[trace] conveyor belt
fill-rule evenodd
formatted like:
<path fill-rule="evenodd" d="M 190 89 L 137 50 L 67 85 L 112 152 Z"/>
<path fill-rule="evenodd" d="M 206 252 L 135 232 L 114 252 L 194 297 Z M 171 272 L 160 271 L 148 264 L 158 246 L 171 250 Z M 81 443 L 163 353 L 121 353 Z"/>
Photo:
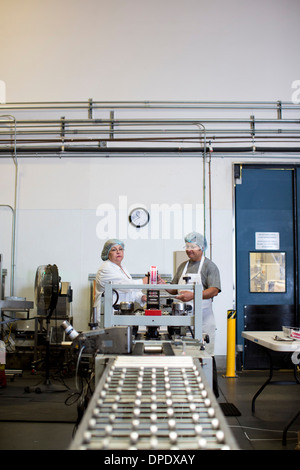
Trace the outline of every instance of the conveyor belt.
<path fill-rule="evenodd" d="M 137 356 L 133 357 L 119 356 L 107 368 L 96 389 L 94 395 L 70 449 L 76 450 L 107 449 L 121 450 L 180 449 L 220 449 L 237 448 L 214 397 L 206 388 L 200 371 L 191 357 L 165 357 Z"/>

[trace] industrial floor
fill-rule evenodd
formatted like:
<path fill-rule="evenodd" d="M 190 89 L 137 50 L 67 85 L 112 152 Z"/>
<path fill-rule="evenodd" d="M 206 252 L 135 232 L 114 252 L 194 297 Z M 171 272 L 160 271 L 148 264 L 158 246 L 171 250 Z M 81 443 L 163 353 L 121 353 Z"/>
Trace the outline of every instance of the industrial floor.
<path fill-rule="evenodd" d="M 75 377 L 66 378 L 62 381 L 61 377 L 51 377 L 51 386 L 61 386 L 63 391 L 37 393 L 30 388 L 38 385 L 43 389 L 44 375 L 42 371 L 34 375 L 28 370 L 8 378 L 6 387 L 0 389 L 0 450 L 67 450 L 71 442 L 77 419 L 77 401 Z M 223 370 L 218 372 L 220 395 L 217 402 L 233 404 L 240 411 L 240 416 L 227 416 L 226 420 L 241 450 L 294 450 L 298 442 L 298 431 L 300 431 L 300 415 L 288 431 L 286 446 L 282 442 L 282 433 L 284 428 L 292 419 L 300 409 L 300 385 L 291 384 L 277 385 L 268 385 L 256 401 L 255 416 L 251 411 L 251 401 L 253 396 L 263 383 L 268 375 L 267 371 L 247 371 L 237 372 L 237 377 L 225 379 Z M 276 371 L 273 377 L 279 380 L 293 380 L 293 371 Z"/>

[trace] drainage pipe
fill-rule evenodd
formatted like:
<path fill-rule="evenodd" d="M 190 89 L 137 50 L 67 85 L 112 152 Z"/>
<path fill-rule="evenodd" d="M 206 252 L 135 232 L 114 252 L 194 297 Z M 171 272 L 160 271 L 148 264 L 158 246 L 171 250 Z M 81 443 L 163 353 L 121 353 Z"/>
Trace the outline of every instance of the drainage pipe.
<path fill-rule="evenodd" d="M 199 138 L 200 145 L 202 145 L 201 141 L 202 137 L 202 133 L 204 137 L 203 150 L 203 235 L 205 240 L 206 238 L 206 146 L 207 148 L 206 141 L 206 131 L 205 126 L 201 123 L 194 123 L 199 129 L 200 133 Z"/>
<path fill-rule="evenodd" d="M 12 209 L 12 232 L 11 253 L 11 274 L 10 291 L 10 295 L 14 297 L 15 291 L 15 268 L 16 246 L 16 234 L 17 212 L 17 208 L 18 186 L 18 164 L 17 155 L 16 132 L 16 120 L 14 116 L 10 115 L 6 115 L 4 116 L 0 116 L 0 118 L 7 118 L 11 120 L 14 124 L 14 140 L 13 153 L 12 157 L 15 169 L 14 190 L 14 203 L 13 207 L 9 205 L 0 205 Z"/>
<path fill-rule="evenodd" d="M 10 287 L 14 281 L 14 273 L 13 275 L 14 269 L 14 260 L 15 256 L 14 252 L 15 240 L 15 213 L 14 209 L 11 205 L 5 204 L 0 204 L 0 207 L 5 207 L 10 209 L 12 213 L 12 225 L 11 244 L 11 278 Z M 14 289 L 13 290 L 11 286 L 10 289 L 10 294 L 12 297 L 13 293 Z M 3 297 L 4 296 L 5 292 L 2 292 Z M 2 283 L 2 278 L 1 280 L 1 285 Z"/>

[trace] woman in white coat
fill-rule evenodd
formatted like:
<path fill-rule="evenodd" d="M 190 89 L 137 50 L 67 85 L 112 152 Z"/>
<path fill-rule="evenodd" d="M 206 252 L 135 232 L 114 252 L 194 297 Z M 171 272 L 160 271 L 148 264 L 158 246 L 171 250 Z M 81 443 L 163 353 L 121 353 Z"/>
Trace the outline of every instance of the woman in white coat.
<path fill-rule="evenodd" d="M 133 280 L 130 274 L 124 266 L 121 265 L 124 257 L 124 244 L 122 241 L 115 239 L 109 239 L 104 245 L 101 255 L 103 262 L 96 275 L 95 298 L 94 305 L 97 309 L 97 320 L 100 325 L 101 298 L 105 288 L 105 284 L 109 282 L 117 284 L 124 284 L 124 289 L 118 289 L 119 298 L 118 302 L 126 301 L 137 302 L 142 305 L 143 305 L 146 300 L 146 296 L 140 289 L 127 289 L 126 284 L 148 284 L 148 277 L 144 277 L 143 279 Z"/>

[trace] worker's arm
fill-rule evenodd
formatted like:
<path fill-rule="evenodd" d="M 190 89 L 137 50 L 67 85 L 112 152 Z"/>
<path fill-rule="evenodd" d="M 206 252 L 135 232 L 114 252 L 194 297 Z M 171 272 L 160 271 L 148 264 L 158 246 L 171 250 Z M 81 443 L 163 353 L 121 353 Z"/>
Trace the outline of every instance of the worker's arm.
<path fill-rule="evenodd" d="M 219 291 L 219 289 L 215 287 L 211 287 L 202 291 L 202 298 L 205 299 L 209 299 L 214 297 L 218 295 Z M 194 295 L 193 291 L 181 291 L 181 292 L 176 298 L 184 302 L 187 302 L 193 300 L 194 296 Z"/>
<path fill-rule="evenodd" d="M 174 289 L 166 289 L 166 293 L 167 292 L 172 295 L 176 295 L 178 294 L 178 290 Z M 166 281 L 160 278 L 160 279 L 159 282 L 160 280 L 159 284 L 166 284 Z"/>

